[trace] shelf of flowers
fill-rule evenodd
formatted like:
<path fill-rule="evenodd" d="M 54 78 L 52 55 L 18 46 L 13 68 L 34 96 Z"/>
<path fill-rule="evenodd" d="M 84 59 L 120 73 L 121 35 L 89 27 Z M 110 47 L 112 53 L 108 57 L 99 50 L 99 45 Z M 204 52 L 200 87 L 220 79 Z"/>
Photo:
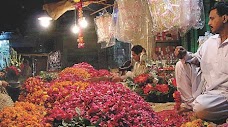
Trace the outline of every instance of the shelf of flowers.
<path fill-rule="evenodd" d="M 67 68 L 58 73 L 51 76 L 43 74 L 41 76 L 31 77 L 26 80 L 22 86 L 22 91 L 17 102 L 15 102 L 14 106 L 5 107 L 0 113 L 0 127 L 6 127 L 10 126 L 21 127 L 29 126 L 38 127 L 64 127 L 87 126 L 106 126 L 110 127 L 115 126 L 123 127 L 130 126 L 151 126 L 155 127 L 178 126 L 184 125 L 187 123 L 193 126 L 200 123 L 198 120 L 195 124 L 194 120 L 195 120 L 193 113 L 182 115 L 177 114 L 176 111 L 180 104 L 180 96 L 178 93 L 174 94 L 176 103 L 175 108 L 171 110 L 166 110 L 159 112 L 155 112 L 151 107 L 150 103 L 144 100 L 144 98 L 121 83 L 117 83 L 113 82 L 100 80 L 95 82 L 87 79 L 91 79 L 93 77 L 106 77 L 111 75 L 108 70 L 96 70 L 89 64 L 83 62 Z M 165 85 L 156 85 L 155 87 L 151 84 L 146 84 L 145 90 L 143 88 L 144 93 L 152 93 L 153 89 L 157 89 L 156 94 L 165 95 L 169 94 L 169 86 Z M 139 84 L 149 77 L 148 75 L 143 75 L 133 80 L 138 84 Z M 172 82 L 171 85 L 176 84 Z"/>

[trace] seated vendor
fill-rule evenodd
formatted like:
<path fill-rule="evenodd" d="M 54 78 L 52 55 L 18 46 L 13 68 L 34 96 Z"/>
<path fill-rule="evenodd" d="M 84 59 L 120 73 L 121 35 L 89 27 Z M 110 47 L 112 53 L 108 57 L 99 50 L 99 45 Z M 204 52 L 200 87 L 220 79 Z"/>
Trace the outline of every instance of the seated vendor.
<path fill-rule="evenodd" d="M 131 71 L 127 71 L 126 74 L 119 76 L 114 76 L 112 79 L 112 81 L 116 81 L 116 82 L 125 80 L 127 77 L 134 78 L 134 77 L 147 72 L 147 69 L 145 61 L 146 61 L 146 52 L 144 48 L 140 45 L 137 45 L 133 46 L 131 50 L 133 62 L 132 60 L 131 65 L 133 65 L 133 69 Z M 135 64 L 132 64 L 133 63 Z"/>
<path fill-rule="evenodd" d="M 119 66 L 119 72 L 121 76 L 126 74 L 128 71 L 132 71 L 133 68 L 131 60 L 129 60 L 125 62 L 124 63 L 120 68 Z"/>

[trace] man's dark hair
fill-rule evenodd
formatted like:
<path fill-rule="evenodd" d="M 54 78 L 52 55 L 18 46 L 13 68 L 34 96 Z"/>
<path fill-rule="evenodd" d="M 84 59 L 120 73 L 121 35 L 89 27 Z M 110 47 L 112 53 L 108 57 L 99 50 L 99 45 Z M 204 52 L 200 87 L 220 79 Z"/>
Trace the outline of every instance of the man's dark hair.
<path fill-rule="evenodd" d="M 132 47 L 131 51 L 132 51 L 136 54 L 138 55 L 139 54 L 143 51 L 144 48 L 140 45 L 136 45 Z"/>
<path fill-rule="evenodd" d="M 180 47 L 179 54 L 178 52 L 177 58 L 181 59 L 185 58 L 184 57 L 187 53 L 186 49 L 185 49 L 182 47 Z"/>
<path fill-rule="evenodd" d="M 217 13 L 219 16 L 228 15 L 228 2 L 219 2 L 215 3 L 215 4 L 210 10 L 210 11 L 216 9 L 217 11 Z"/>

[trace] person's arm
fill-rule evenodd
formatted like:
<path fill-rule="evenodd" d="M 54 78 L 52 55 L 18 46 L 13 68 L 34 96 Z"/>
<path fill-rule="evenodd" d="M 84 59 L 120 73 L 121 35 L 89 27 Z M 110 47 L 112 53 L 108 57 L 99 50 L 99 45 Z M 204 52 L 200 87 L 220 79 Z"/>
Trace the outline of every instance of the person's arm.
<path fill-rule="evenodd" d="M 111 80 L 111 81 L 116 82 L 121 82 L 125 81 L 128 77 L 133 78 L 134 75 L 132 71 L 127 71 L 127 73 L 126 74 L 121 76 L 117 75 L 113 75 L 112 79 Z"/>
<path fill-rule="evenodd" d="M 186 62 L 193 64 L 199 67 L 200 65 L 202 54 L 202 48 L 203 44 L 198 48 L 196 53 L 188 53 L 188 56 L 187 54 L 188 59 L 186 59 Z"/>
<path fill-rule="evenodd" d="M 196 53 L 188 52 L 185 48 L 181 46 L 177 46 L 174 52 L 175 56 L 183 61 L 184 61 L 188 63 L 194 64 L 198 66 L 199 66 L 201 59 L 201 50 L 202 46 L 199 47 Z"/>

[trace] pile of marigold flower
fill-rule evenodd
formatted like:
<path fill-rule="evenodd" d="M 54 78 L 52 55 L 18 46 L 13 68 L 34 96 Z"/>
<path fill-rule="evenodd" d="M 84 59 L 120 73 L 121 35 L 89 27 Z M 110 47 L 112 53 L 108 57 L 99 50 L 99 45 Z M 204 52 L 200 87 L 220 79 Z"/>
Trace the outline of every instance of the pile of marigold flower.
<path fill-rule="evenodd" d="M 48 90 L 50 86 L 50 83 L 46 82 L 42 79 L 39 77 L 31 77 L 27 79 L 24 83 L 21 89 L 22 89 L 22 91 L 19 96 L 18 100 L 20 101 L 33 103 L 39 105 L 44 105 L 46 102 L 49 96 L 47 93 Z"/>
<path fill-rule="evenodd" d="M 0 123 L 1 127 L 21 127 L 30 126 L 37 127 L 50 126 L 49 124 L 43 123 L 43 119 L 46 114 L 46 111 L 44 107 L 35 105 L 31 103 L 27 102 L 16 102 L 14 106 L 10 107 L 7 107 L 3 109 L 0 113 Z"/>

